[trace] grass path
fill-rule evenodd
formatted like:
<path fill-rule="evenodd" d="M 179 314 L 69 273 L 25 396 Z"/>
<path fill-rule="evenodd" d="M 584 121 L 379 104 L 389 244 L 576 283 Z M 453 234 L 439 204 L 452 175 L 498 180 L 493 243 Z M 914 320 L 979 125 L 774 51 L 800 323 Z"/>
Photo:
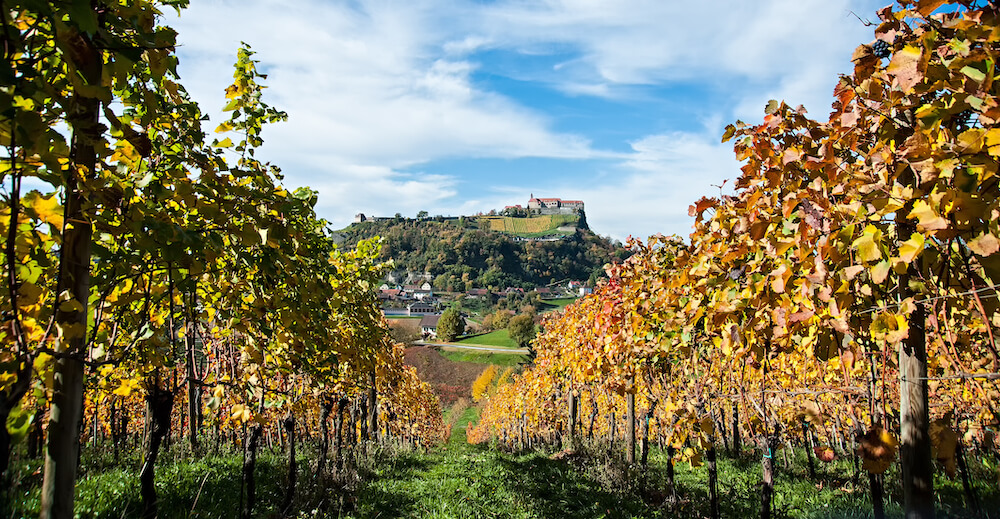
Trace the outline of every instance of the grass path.
<path fill-rule="evenodd" d="M 596 484 L 584 478 L 565 462 L 551 460 L 540 454 L 515 455 L 491 450 L 486 447 L 468 445 L 465 434 L 466 423 L 476 420 L 478 409 L 470 408 L 465 410 L 456 425 L 449 442 L 440 450 L 426 454 L 403 456 L 377 470 L 373 479 L 362 488 L 358 498 L 359 508 L 352 517 L 505 518 L 607 517 L 648 517 L 656 515 L 656 511 L 647 509 L 642 503 L 622 502 L 621 497 L 603 490 Z"/>

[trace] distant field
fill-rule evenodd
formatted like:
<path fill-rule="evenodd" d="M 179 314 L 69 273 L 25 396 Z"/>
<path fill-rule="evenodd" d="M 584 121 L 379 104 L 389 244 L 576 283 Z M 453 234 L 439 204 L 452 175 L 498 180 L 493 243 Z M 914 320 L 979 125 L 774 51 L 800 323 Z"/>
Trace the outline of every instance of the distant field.
<path fill-rule="evenodd" d="M 498 353 L 487 352 L 483 353 L 479 352 L 463 351 L 449 351 L 441 350 L 440 354 L 451 361 L 460 362 L 465 362 L 479 364 L 492 364 L 502 366 L 518 366 L 528 358 L 524 355 L 520 354 Z"/>
<path fill-rule="evenodd" d="M 480 226 L 485 230 L 510 233 L 520 235 L 537 235 L 547 233 L 557 233 L 556 229 L 561 226 L 578 222 L 578 217 L 574 215 L 563 215 L 544 215 L 527 218 L 503 217 L 479 217 Z"/>
<path fill-rule="evenodd" d="M 543 300 L 540 304 L 547 309 L 553 310 L 556 309 L 561 309 L 571 304 L 577 300 L 577 298 L 559 298 L 555 299 Z"/>
<path fill-rule="evenodd" d="M 490 346 L 510 348 L 518 348 L 518 345 L 509 336 L 507 329 L 502 329 L 484 334 L 466 338 L 456 341 L 457 344 Z"/>

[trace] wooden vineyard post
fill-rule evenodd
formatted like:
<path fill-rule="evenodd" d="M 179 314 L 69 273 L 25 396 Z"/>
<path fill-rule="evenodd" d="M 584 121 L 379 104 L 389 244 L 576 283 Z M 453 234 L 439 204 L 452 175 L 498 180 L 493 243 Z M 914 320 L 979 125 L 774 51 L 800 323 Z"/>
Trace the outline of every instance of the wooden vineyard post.
<path fill-rule="evenodd" d="M 242 474 L 243 484 L 246 490 L 246 499 L 240 516 L 244 519 L 251 519 L 253 516 L 253 509 L 256 503 L 256 488 L 254 476 L 257 456 L 263 427 L 259 424 L 255 424 L 250 428 L 249 437 L 247 440 L 244 455 L 244 461 Z"/>
<path fill-rule="evenodd" d="M 611 457 L 614 455 L 614 448 L 616 432 L 616 417 L 613 411 L 610 414 L 608 451 L 608 456 Z"/>
<path fill-rule="evenodd" d="M 295 420 L 294 415 L 289 411 L 284 419 L 282 424 L 288 439 L 288 468 L 286 492 L 281 510 L 286 517 L 290 512 L 295 492 L 297 471 L 296 462 L 296 455 Z"/>
<path fill-rule="evenodd" d="M 807 457 L 810 476 L 811 480 L 816 480 L 816 472 L 815 463 L 811 446 L 811 439 L 809 429 L 809 424 L 804 418 L 801 423 L 803 438 L 803 442 Z"/>
<path fill-rule="evenodd" d="M 707 451 L 707 465 L 709 480 L 710 506 L 712 519 L 719 519 L 718 477 L 717 466 L 717 460 L 715 442 L 715 435 L 713 431 L 710 438 L 710 444 Z"/>
<path fill-rule="evenodd" d="M 349 403 L 348 398 L 342 397 L 337 401 L 337 406 L 334 424 L 335 428 L 335 448 L 336 468 L 338 475 L 342 473 L 343 469 L 343 443 L 344 415 Z"/>
<path fill-rule="evenodd" d="M 762 458 L 762 475 L 761 498 L 760 519 L 770 519 L 772 514 L 774 494 L 774 453 L 777 447 L 777 434 L 765 436 L 765 453 Z"/>
<path fill-rule="evenodd" d="M 577 411 L 577 401 L 575 391 L 571 389 L 568 393 L 569 419 L 569 426 L 568 430 L 569 440 L 569 448 L 575 448 L 576 444 L 576 433 Z"/>
<path fill-rule="evenodd" d="M 732 455 L 736 458 L 740 457 L 741 453 L 741 439 L 739 423 L 739 408 L 737 404 L 733 402 L 732 409 L 732 420 L 731 424 L 732 444 Z"/>
<path fill-rule="evenodd" d="M 933 469 L 929 428 L 929 419 L 925 317 L 926 309 L 923 303 L 918 302 L 908 317 L 908 335 L 899 345 L 900 405 L 900 457 L 902 477 L 904 515 L 908 519 L 932 519 L 934 515 L 933 490 Z M 916 229 L 915 223 L 905 217 L 912 207 L 905 207 L 896 213 L 896 225 L 900 236 L 909 236 Z M 898 296 L 902 301 L 914 295 L 909 284 L 910 277 L 916 273 L 916 267 L 910 263 L 905 274 L 899 276 L 898 287 Z"/>
<path fill-rule="evenodd" d="M 668 498 L 671 505 L 675 504 L 677 500 L 674 465 L 674 457 L 676 453 L 675 447 L 671 444 L 669 444 L 666 449 L 667 455 L 667 482 L 669 494 Z"/>
<path fill-rule="evenodd" d="M 970 481 L 968 468 L 964 453 L 964 447 L 962 441 L 957 442 L 955 455 L 961 477 L 965 494 L 966 494 L 967 508 L 973 512 L 977 516 L 981 514 L 978 498 L 975 490 Z"/>
<path fill-rule="evenodd" d="M 649 441 L 650 422 L 658 402 L 657 400 L 652 400 L 650 407 L 644 415 L 643 422 L 643 428 L 641 444 L 641 451 L 640 462 L 643 467 L 647 467 L 648 463 Z"/>
<path fill-rule="evenodd" d="M 589 419 L 588 434 L 588 440 L 593 440 L 593 435 L 595 423 L 599 412 L 596 399 L 595 400 L 593 391 L 590 392 L 591 398 L 591 411 Z"/>
<path fill-rule="evenodd" d="M 869 472 L 868 477 L 869 477 L 870 493 L 873 506 L 873 515 L 875 519 L 885 519 L 883 492 L 882 485 L 882 479 L 881 475 L 875 474 Z"/>
<path fill-rule="evenodd" d="M 632 391 L 626 394 L 627 402 L 627 445 L 626 460 L 629 465 L 634 465 L 636 461 L 635 453 L 636 449 L 636 427 L 635 404 L 635 395 Z"/>
<path fill-rule="evenodd" d="M 155 488 L 155 467 L 162 442 L 170 428 L 170 416 L 174 399 L 173 392 L 159 387 L 159 377 L 154 381 L 148 382 L 146 399 L 147 407 L 150 417 L 150 430 L 146 438 L 143 453 L 143 463 L 140 473 L 140 492 L 143 503 L 143 511 L 142 518 L 147 519 L 153 519 L 157 517 L 157 494 Z"/>
<path fill-rule="evenodd" d="M 378 438 L 378 416 L 376 376 L 375 369 L 373 368 L 369 375 L 369 409 L 368 436 L 372 442 L 377 442 Z"/>
<path fill-rule="evenodd" d="M 333 400 L 327 397 L 322 404 L 322 411 L 320 423 L 321 429 L 321 440 L 319 458 L 317 465 L 317 474 L 321 479 L 324 478 L 324 472 L 330 445 L 329 424 L 329 419 L 333 409 L 334 404 Z"/>

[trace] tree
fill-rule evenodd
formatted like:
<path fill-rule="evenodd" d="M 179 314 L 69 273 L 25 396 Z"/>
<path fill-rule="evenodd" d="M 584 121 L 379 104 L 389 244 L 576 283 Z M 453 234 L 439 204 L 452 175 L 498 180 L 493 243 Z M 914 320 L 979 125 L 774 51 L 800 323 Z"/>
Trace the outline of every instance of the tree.
<path fill-rule="evenodd" d="M 438 322 L 437 333 L 439 338 L 446 342 L 450 342 L 454 340 L 465 331 L 465 324 L 464 320 L 456 307 L 450 307 L 443 313 Z"/>
<path fill-rule="evenodd" d="M 533 316 L 526 313 L 520 314 L 510 319 L 508 326 L 508 331 L 511 338 L 521 347 L 527 347 L 531 341 L 535 338 L 536 332 Z"/>
<path fill-rule="evenodd" d="M 427 217 L 429 213 L 423 209 L 416 214 L 416 218 L 418 219 L 422 219 Z"/>

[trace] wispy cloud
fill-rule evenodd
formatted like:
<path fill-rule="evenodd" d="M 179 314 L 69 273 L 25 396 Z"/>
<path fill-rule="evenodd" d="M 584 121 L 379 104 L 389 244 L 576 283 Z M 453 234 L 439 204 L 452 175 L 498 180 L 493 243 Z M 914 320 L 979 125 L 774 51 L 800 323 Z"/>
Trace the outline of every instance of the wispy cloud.
<path fill-rule="evenodd" d="M 871 0 L 782 0 L 697 2 L 556 0 L 538 2 L 414 0 L 409 2 L 300 0 L 292 3 L 273 0 L 201 0 L 168 23 L 179 30 L 182 81 L 210 114 L 218 113 L 240 41 L 251 43 L 268 77 L 265 100 L 290 114 L 290 121 L 267 129 L 261 156 L 282 166 L 289 185 L 311 185 L 320 191 L 320 212 L 337 224 L 346 224 L 355 212 L 457 214 L 522 202 L 520 191 L 540 184 L 558 191 L 552 195 L 586 200 L 591 223 L 598 231 L 621 237 L 661 231 L 683 233 L 690 226 L 686 206 L 702 195 L 717 192 L 712 186 L 739 173 L 729 146 L 716 144 L 723 120 L 758 120 L 768 98 L 780 98 L 809 107 L 814 117 L 824 117 L 837 72 L 847 69 L 850 52 L 857 43 L 870 39 L 870 31 L 849 12 L 870 13 L 880 4 Z M 498 74 L 576 101 L 581 111 L 588 97 L 603 102 L 590 117 L 680 87 L 692 93 L 694 120 L 681 127 L 666 121 L 619 131 L 618 143 L 596 137 L 537 102 L 495 89 L 484 79 Z M 437 172 L 436 164 L 447 159 L 519 159 L 527 156 L 573 161 L 579 171 L 528 181 L 513 174 L 495 179 L 495 187 L 471 186 L 460 175 Z M 613 154 L 602 147 L 632 151 Z"/>

